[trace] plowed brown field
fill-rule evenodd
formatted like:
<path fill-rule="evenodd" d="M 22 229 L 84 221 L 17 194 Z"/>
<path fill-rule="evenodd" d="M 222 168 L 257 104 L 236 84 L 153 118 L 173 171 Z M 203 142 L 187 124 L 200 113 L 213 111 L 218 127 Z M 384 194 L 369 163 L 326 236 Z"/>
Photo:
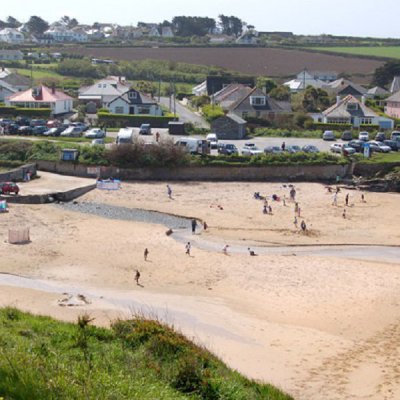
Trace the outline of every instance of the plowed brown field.
<path fill-rule="evenodd" d="M 248 74 L 275 77 L 286 77 L 296 74 L 304 68 L 312 70 L 344 72 L 352 76 L 355 80 L 361 82 L 370 80 L 365 76 L 370 76 L 376 68 L 382 65 L 383 61 L 351 57 L 347 57 L 297 50 L 269 48 L 141 48 L 92 48 L 76 47 L 69 51 L 96 58 L 110 58 L 116 60 L 142 60 L 146 59 L 169 60 L 194 64 L 213 65 Z"/>

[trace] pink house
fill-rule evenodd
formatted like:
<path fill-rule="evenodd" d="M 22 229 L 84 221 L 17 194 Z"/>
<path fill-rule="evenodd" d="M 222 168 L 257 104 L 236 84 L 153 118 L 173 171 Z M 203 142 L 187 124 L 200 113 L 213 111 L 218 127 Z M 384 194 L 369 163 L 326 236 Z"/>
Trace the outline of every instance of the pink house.
<path fill-rule="evenodd" d="M 385 113 L 389 116 L 395 118 L 399 118 L 400 120 L 400 91 L 399 91 L 394 94 L 388 98 L 386 100 Z"/>

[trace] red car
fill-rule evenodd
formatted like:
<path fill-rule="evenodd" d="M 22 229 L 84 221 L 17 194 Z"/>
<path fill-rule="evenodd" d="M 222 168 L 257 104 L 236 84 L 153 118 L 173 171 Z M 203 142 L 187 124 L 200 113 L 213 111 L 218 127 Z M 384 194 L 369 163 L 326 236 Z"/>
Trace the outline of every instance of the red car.
<path fill-rule="evenodd" d="M 17 184 L 12 182 L 8 182 L 4 183 L 0 183 L 0 193 L 3 194 L 9 194 L 13 193 L 17 195 L 18 195 L 20 189 L 19 188 Z"/>

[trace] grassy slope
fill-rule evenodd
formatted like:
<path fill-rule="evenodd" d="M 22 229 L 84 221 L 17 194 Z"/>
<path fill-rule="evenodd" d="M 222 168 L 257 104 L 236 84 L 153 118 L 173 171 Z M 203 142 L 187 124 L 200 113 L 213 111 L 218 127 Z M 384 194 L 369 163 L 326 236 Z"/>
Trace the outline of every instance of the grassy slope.
<path fill-rule="evenodd" d="M 400 46 L 383 46 L 375 47 L 363 46 L 358 47 L 312 47 L 308 49 L 337 53 L 341 53 L 355 55 L 359 55 L 379 57 L 392 58 L 400 59 Z"/>
<path fill-rule="evenodd" d="M 131 321 L 119 321 L 114 324 L 112 330 L 97 328 L 89 325 L 84 316 L 76 325 L 58 322 L 47 317 L 35 317 L 10 308 L 0 309 L 0 395 L 6 399 L 56 400 L 70 399 L 169 399 L 173 400 L 186 399 L 197 399 L 212 400 L 216 399 L 249 400 L 257 399 L 282 400 L 291 398 L 271 386 L 258 384 L 229 369 L 219 360 L 205 350 L 188 341 L 185 337 L 177 333 L 155 321 L 146 320 L 139 317 Z"/>
<path fill-rule="evenodd" d="M 368 159 L 363 159 L 359 162 L 371 164 L 382 163 L 400 163 L 400 152 L 392 152 L 388 153 L 375 153 Z"/>

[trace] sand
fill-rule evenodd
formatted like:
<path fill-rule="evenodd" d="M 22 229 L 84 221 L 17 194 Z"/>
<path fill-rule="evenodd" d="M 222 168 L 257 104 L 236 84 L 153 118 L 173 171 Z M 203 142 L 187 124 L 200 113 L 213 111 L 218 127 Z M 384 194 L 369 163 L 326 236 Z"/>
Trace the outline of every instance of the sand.
<path fill-rule="evenodd" d="M 341 189 L 338 207 L 331 206 L 332 197 L 323 185 L 306 183 L 296 184 L 297 198 L 309 230 L 306 235 L 293 226 L 294 206 L 291 202 L 270 202 L 274 215 L 263 215 L 263 202 L 252 198 L 253 191 L 289 197 L 289 189 L 281 184 L 239 183 L 172 183 L 173 200 L 167 198 L 165 183 L 126 183 L 119 192 L 92 191 L 78 200 L 157 210 L 206 220 L 210 230 L 198 232 L 197 238 L 215 245 L 211 249 L 192 247 L 192 257 L 185 255 L 184 244 L 165 234 L 165 226 L 127 221 L 118 221 L 67 211 L 56 205 L 10 205 L 10 213 L 0 215 L 0 240 L 1 272 L 32 278 L 26 281 L 6 282 L 1 280 L 0 303 L 71 321 L 83 313 L 90 313 L 98 325 L 108 325 L 110 320 L 140 311 L 148 312 L 170 323 L 214 352 L 230 365 L 250 377 L 273 383 L 300 399 L 395 399 L 400 397 L 400 371 L 397 360 L 400 348 L 400 263 L 378 257 L 378 261 L 338 255 L 334 257 L 287 251 L 250 257 L 245 251 L 227 255 L 213 249 L 228 243 L 237 248 L 258 245 L 373 244 L 400 245 L 400 215 L 398 194 L 365 193 L 365 204 L 359 191 Z M 30 226 L 32 243 L 15 247 L 7 243 L 7 227 Z M 60 299 L 84 294 L 91 303 L 60 307 Z M 351 196 L 346 219 L 342 217 L 346 192 Z M 140 269 L 142 287 L 136 285 L 133 278 L 135 269 Z M 151 251 L 147 262 L 142 258 L 145 246 Z"/>

